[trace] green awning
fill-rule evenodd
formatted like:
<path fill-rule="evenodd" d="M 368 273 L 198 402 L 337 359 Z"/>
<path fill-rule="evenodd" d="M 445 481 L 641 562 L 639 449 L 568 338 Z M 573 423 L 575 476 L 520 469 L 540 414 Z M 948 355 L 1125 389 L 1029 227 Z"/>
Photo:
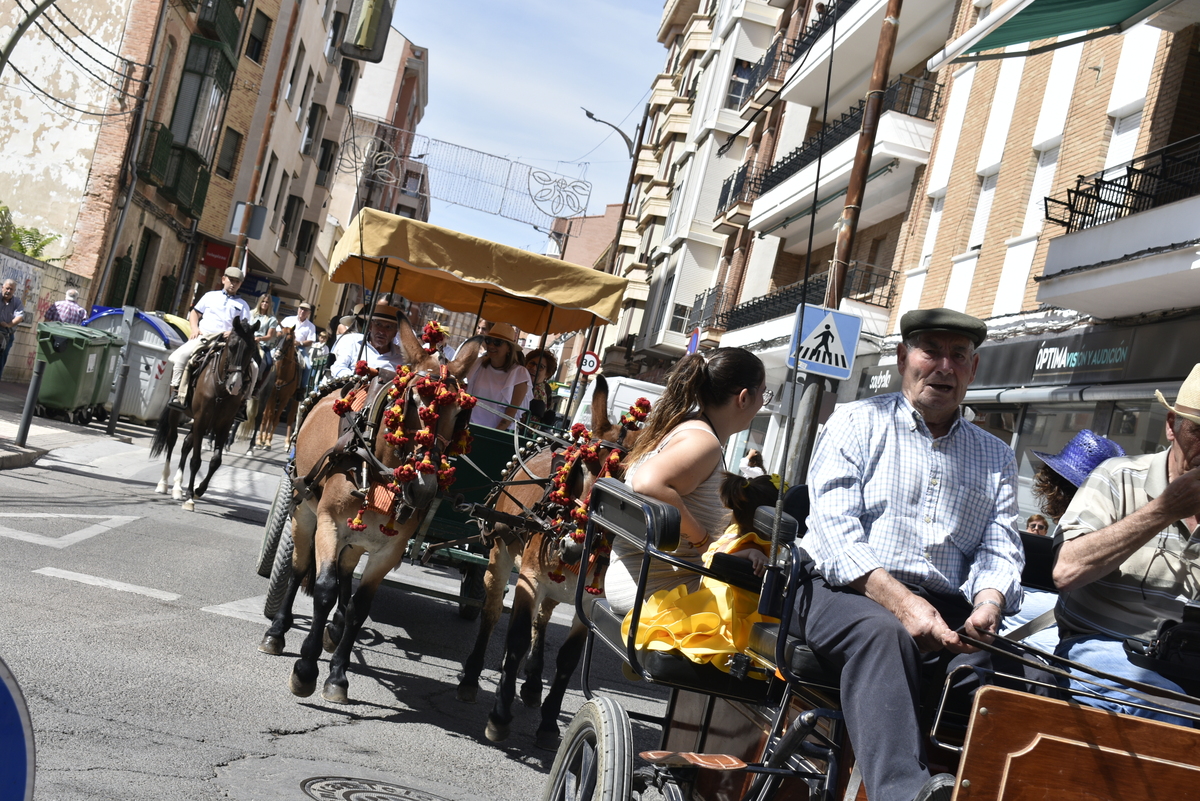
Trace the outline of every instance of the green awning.
<path fill-rule="evenodd" d="M 1139 16 L 1142 11 L 1153 5 L 1162 5 L 1156 0 L 1034 0 L 1024 8 L 965 51 L 971 53 L 1001 48 L 1020 43 L 1037 41 L 1080 32 L 1108 28 Z"/>

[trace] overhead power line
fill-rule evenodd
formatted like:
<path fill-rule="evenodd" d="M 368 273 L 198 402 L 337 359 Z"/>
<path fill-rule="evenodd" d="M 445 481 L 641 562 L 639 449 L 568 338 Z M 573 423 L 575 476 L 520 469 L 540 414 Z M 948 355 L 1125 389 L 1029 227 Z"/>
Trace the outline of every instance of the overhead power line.
<path fill-rule="evenodd" d="M 118 112 L 101 112 L 80 108 L 70 104 L 54 96 L 36 84 L 25 75 L 14 65 L 10 63 L 9 66 L 30 88 L 59 104 L 74 111 L 89 115 L 103 117 L 114 117 L 125 116 L 133 113 L 134 109 Z"/>

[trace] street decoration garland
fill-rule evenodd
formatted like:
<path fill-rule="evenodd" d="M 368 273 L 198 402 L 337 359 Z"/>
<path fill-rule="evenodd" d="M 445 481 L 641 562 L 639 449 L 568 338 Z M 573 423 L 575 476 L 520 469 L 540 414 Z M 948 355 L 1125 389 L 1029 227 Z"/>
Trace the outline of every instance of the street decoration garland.
<path fill-rule="evenodd" d="M 399 493 L 404 485 L 418 478 L 419 474 L 436 474 L 439 488 L 444 492 L 454 483 L 456 471 L 448 459 L 470 452 L 473 437 L 464 426 L 441 455 L 440 464 L 432 460 L 432 448 L 437 438 L 436 431 L 442 410 L 456 404 L 461 411 L 468 411 L 476 405 L 476 398 L 463 390 L 454 389 L 447 385 L 448 367 L 442 364 L 438 378 L 412 370 L 408 365 L 402 365 L 386 390 L 386 402 L 391 404 L 383 413 L 383 438 L 400 452 L 410 445 L 414 446 L 407 459 L 393 470 L 392 480 L 385 488 L 392 493 Z M 426 352 L 435 353 L 445 337 L 446 329 L 434 320 L 423 328 L 422 341 Z M 421 427 L 406 425 L 405 406 L 410 387 L 424 402 L 418 406 L 417 415 Z M 354 517 L 347 520 L 350 530 L 363 531 L 366 527 L 363 517 L 371 507 L 371 494 Z M 399 533 L 393 524 L 396 519 L 396 504 L 391 503 L 387 522 L 380 525 L 381 532 L 390 537 Z M 364 359 L 356 362 L 355 375 L 373 378 L 379 371 L 368 366 Z M 340 417 L 350 411 L 351 403 L 343 397 L 334 403 L 333 409 Z"/>
<path fill-rule="evenodd" d="M 552 477 L 547 501 L 559 509 L 549 528 L 561 542 L 568 538 L 579 548 L 585 542 L 590 497 L 572 500 L 569 494 L 567 484 L 570 475 L 579 459 L 588 465 L 599 465 L 597 479 L 610 475 L 617 476 L 622 472 L 621 463 L 625 451 L 615 446 L 605 458 L 599 453 L 604 443 L 593 439 L 592 433 L 583 423 L 577 423 L 570 428 L 572 443 L 563 453 L 564 462 Z M 611 543 L 603 536 L 593 550 L 595 569 L 585 591 L 596 596 L 603 594 L 603 577 L 611 552 Z M 637 431 L 646 419 L 651 409 L 651 402 L 643 397 L 637 400 L 621 418 L 621 424 L 626 430 Z M 561 564 L 547 574 L 550 579 L 558 583 L 565 581 Z"/>

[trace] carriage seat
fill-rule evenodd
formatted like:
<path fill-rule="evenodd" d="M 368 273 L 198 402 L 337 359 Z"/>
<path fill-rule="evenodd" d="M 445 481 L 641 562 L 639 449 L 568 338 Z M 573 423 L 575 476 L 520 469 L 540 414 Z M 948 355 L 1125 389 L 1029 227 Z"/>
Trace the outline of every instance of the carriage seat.
<path fill-rule="evenodd" d="M 1053 580 L 1053 570 L 1055 558 L 1053 537 L 1037 535 L 1027 532 L 1020 532 L 1026 560 L 1021 579 L 1023 586 L 1054 593 L 1058 592 Z"/>

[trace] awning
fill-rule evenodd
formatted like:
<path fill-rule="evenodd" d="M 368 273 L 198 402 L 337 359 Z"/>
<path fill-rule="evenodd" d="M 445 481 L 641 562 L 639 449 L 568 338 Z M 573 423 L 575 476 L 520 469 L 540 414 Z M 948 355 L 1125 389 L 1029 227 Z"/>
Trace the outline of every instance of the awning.
<path fill-rule="evenodd" d="M 1180 0 L 1008 0 L 928 61 L 927 68 L 932 72 L 954 60 L 963 61 L 1031 55 L 1091 38 L 1117 33 L 1126 30 Z M 983 56 L 968 56 L 983 51 L 1001 49 L 1011 45 L 1051 39 L 1086 31 L 1092 32 L 1087 35 L 1033 49 Z"/>
<path fill-rule="evenodd" d="M 383 270 L 379 291 L 399 294 L 413 302 L 434 303 L 450 311 L 480 313 L 486 320 L 507 322 L 529 333 L 559 333 L 585 328 L 595 323 L 616 322 L 628 280 L 610 274 L 373 209 L 364 209 L 348 224 L 331 257 L 329 267 L 332 282 L 361 284 L 368 290 L 374 289 L 378 270 Z"/>

